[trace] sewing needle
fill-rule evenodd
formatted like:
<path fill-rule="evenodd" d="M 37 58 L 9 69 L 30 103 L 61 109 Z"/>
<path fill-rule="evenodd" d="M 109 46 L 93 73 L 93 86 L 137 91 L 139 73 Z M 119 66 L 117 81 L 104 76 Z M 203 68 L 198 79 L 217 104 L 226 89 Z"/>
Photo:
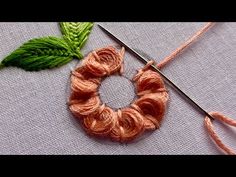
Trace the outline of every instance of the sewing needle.
<path fill-rule="evenodd" d="M 180 93 L 191 103 L 195 106 L 203 113 L 208 117 L 213 120 L 215 119 L 206 111 L 200 106 L 184 92 L 175 84 L 166 76 L 153 64 L 151 66 L 154 70 L 160 74 L 169 85 L 173 87 Z M 98 25 L 107 35 L 111 37 L 116 41 L 121 44 L 125 47 L 131 52 L 139 59 L 144 63 L 147 64 L 149 60 L 147 59 L 139 53 L 134 49 L 118 38 L 111 32 L 110 31 L 99 24 Z"/>

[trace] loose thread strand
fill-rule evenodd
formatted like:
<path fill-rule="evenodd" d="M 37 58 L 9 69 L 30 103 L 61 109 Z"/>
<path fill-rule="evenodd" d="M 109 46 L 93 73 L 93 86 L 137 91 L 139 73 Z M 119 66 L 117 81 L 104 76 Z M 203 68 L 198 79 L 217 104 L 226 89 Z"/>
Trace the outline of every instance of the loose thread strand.
<path fill-rule="evenodd" d="M 225 152 L 230 155 L 236 155 L 233 149 L 232 149 L 225 145 L 217 134 L 215 130 L 214 129 L 213 125 L 210 118 L 209 117 L 205 117 L 205 123 L 204 121 L 207 131 L 213 140 L 218 146 L 220 148 Z M 210 112 L 209 114 L 213 116 L 217 120 L 229 125 L 236 127 L 236 121 L 234 119 L 227 117 L 222 114 L 218 112 Z"/>
<path fill-rule="evenodd" d="M 165 65 L 171 61 L 184 50 L 188 47 L 195 41 L 204 33 L 210 29 L 214 24 L 213 22 L 208 22 L 205 26 L 198 31 L 189 39 L 184 43 L 168 56 L 161 61 L 161 62 L 157 64 L 157 67 L 160 68 L 164 67 Z"/>

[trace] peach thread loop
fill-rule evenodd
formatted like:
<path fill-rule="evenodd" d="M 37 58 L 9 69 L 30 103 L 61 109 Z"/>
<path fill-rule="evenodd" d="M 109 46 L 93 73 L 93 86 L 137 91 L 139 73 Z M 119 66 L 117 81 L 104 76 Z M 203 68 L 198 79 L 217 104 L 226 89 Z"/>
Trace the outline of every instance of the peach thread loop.
<path fill-rule="evenodd" d="M 204 123 L 207 130 L 207 131 L 213 140 L 218 146 L 221 149 L 226 153 L 230 155 L 236 155 L 234 151 L 230 148 L 224 144 L 214 129 L 211 119 L 209 117 L 205 117 Z M 234 119 L 227 117 L 222 114 L 218 112 L 210 112 L 209 114 L 219 121 L 234 127 L 236 127 L 236 121 Z"/>
<path fill-rule="evenodd" d="M 135 81 L 146 71 L 147 71 L 154 62 L 155 61 L 151 60 L 149 61 L 148 61 L 146 65 L 141 69 L 139 69 L 137 74 L 134 76 L 133 81 Z"/>

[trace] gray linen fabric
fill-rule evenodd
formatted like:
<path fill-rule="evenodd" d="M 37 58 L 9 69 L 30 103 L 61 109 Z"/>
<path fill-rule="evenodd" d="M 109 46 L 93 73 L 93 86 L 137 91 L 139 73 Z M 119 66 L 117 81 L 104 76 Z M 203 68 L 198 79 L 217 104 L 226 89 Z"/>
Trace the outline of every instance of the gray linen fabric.
<path fill-rule="evenodd" d="M 66 103 L 69 93 L 69 79 L 70 71 L 79 63 L 75 60 L 60 68 L 35 72 L 27 72 L 21 69 L 12 67 L 1 69 L 0 74 L 0 154 L 218 154 L 222 153 L 211 140 L 207 134 L 203 124 L 204 116 L 191 106 L 178 94 L 168 86 L 170 97 L 167 111 L 161 128 L 140 138 L 134 142 L 127 144 L 122 144 L 100 140 L 87 136 L 68 110 Z M 236 112 L 236 23 L 217 23 L 211 30 L 162 70 L 171 79 L 184 91 L 208 111 L 219 111 L 235 119 Z M 135 48 L 140 49 L 157 62 L 161 60 L 202 27 L 205 23 L 102 23 L 122 39 Z M 24 42 L 32 38 L 51 35 L 61 36 L 57 23 L 0 23 L 0 60 L 11 52 Z M 100 88 L 101 99 L 113 108 L 123 107 L 129 104 L 135 97 L 133 85 L 129 80 L 143 64 L 135 59 L 132 55 L 126 52 L 125 59 L 125 70 L 124 77 L 114 76 L 105 80 Z M 82 50 L 83 54 L 87 54 L 91 50 L 109 45 L 118 45 L 109 38 L 95 25 L 87 43 Z M 236 148 L 235 136 L 236 131 L 214 121 L 216 129 L 226 144 Z"/>

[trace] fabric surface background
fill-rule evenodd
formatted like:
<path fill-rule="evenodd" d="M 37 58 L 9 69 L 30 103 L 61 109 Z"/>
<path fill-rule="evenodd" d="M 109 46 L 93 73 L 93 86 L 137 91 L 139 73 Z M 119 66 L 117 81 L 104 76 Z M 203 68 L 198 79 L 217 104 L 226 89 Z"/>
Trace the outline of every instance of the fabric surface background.
<path fill-rule="evenodd" d="M 69 80 L 70 72 L 79 62 L 75 60 L 60 68 L 35 72 L 27 72 L 21 69 L 12 67 L 1 69 L 0 74 L 0 154 L 222 154 L 209 137 L 203 124 L 204 116 L 191 106 L 181 96 L 168 86 L 170 97 L 166 114 L 161 128 L 144 136 L 132 143 L 123 144 L 99 140 L 88 136 L 70 113 L 66 104 L 69 93 Z M 236 23 L 217 23 L 217 24 L 167 66 L 161 70 L 184 91 L 205 109 L 209 111 L 219 111 L 232 118 L 236 118 Z M 140 49 L 157 62 L 162 60 L 204 25 L 204 23 L 102 23 L 119 37 L 135 48 Z M 0 23 L 0 60 L 28 40 L 36 37 L 52 35 L 61 36 L 57 22 L 54 23 Z M 117 76 L 105 79 L 99 91 L 104 102 L 115 108 L 128 105 L 135 97 L 133 84 L 127 78 L 131 78 L 143 64 L 126 51 L 125 58 L 125 79 Z M 81 51 L 85 55 L 94 49 L 117 44 L 100 30 L 95 24 L 87 43 Z M 224 142 L 232 147 L 236 147 L 236 130 L 213 121 L 217 131 Z"/>

